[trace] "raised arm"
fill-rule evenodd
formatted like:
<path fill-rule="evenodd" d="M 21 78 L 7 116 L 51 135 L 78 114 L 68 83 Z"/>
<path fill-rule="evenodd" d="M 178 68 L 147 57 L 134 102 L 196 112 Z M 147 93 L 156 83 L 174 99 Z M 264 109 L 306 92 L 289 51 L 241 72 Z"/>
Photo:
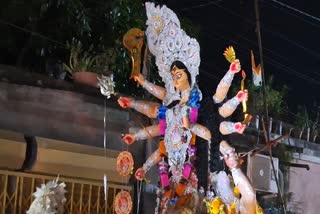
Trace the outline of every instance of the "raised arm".
<path fill-rule="evenodd" d="M 243 100 L 247 100 L 248 98 L 248 94 L 247 90 L 243 90 L 245 91 L 239 91 L 236 96 L 224 103 L 219 109 L 219 114 L 223 117 L 225 118 L 228 117 L 233 114 L 237 107 Z"/>
<path fill-rule="evenodd" d="M 141 129 L 134 134 L 125 134 L 122 138 L 123 142 L 124 142 L 129 145 L 130 145 L 136 141 L 140 140 L 144 140 L 148 139 L 153 138 L 160 135 L 159 130 L 159 125 L 157 124 L 155 125 L 149 126 L 142 129 Z"/>
<path fill-rule="evenodd" d="M 138 168 L 135 174 L 136 179 L 139 180 L 143 180 L 143 177 L 144 179 L 146 173 L 150 170 L 150 168 L 160 162 L 162 158 L 161 154 L 158 148 L 156 151 L 151 154 L 143 165 L 142 167 Z"/>
<path fill-rule="evenodd" d="M 137 82 L 145 89 L 151 94 L 157 98 L 161 100 L 163 100 L 165 98 L 166 94 L 165 88 L 160 86 L 158 86 L 144 79 L 143 75 L 141 74 L 137 75 L 139 76 L 134 76 L 134 80 Z"/>
<path fill-rule="evenodd" d="M 150 118 L 157 118 L 158 111 L 160 104 L 155 102 L 144 101 L 140 100 L 135 100 L 134 98 L 126 97 L 120 97 L 118 100 L 118 104 L 123 108 L 132 108 L 141 113 L 145 115 Z"/>
<path fill-rule="evenodd" d="M 231 64 L 228 71 L 222 79 L 218 85 L 215 94 L 213 95 L 213 99 L 215 103 L 221 103 L 225 98 L 228 92 L 229 88 L 231 84 L 235 73 L 238 73 L 241 69 L 240 61 L 238 59 L 231 63 Z"/>
<path fill-rule="evenodd" d="M 235 149 L 230 146 L 226 141 L 222 141 L 220 144 L 220 151 L 224 158 L 226 164 L 229 168 L 232 174 L 235 186 L 237 186 L 241 194 L 240 205 L 240 213 L 243 214 L 256 214 L 256 195 L 255 191 L 246 175 L 241 171 L 239 161 L 238 155 L 235 153 Z"/>

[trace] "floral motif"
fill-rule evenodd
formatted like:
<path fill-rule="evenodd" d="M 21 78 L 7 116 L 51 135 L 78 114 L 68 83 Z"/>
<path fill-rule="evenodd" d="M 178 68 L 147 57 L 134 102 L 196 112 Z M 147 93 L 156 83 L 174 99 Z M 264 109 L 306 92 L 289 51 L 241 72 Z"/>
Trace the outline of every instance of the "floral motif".
<path fill-rule="evenodd" d="M 117 172 L 122 176 L 127 176 L 132 172 L 134 163 L 133 158 L 130 152 L 124 151 L 120 153 L 117 158 L 116 167 Z"/>
<path fill-rule="evenodd" d="M 114 201 L 115 212 L 118 214 L 129 214 L 131 212 L 132 208 L 132 200 L 129 192 L 125 191 L 120 191 L 116 196 L 115 200 Z"/>

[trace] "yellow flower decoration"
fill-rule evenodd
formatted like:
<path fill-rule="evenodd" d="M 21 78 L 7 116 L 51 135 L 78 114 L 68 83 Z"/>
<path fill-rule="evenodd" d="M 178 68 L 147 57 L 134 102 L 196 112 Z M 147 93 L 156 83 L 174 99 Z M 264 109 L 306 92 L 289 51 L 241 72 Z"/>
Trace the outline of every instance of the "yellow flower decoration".
<path fill-rule="evenodd" d="M 214 198 L 214 201 L 213 199 L 211 203 L 210 206 L 214 207 L 219 208 L 222 203 L 223 203 L 221 199 L 217 197 L 218 198 Z"/>
<path fill-rule="evenodd" d="M 235 197 L 239 198 L 240 197 L 240 193 L 239 188 L 235 186 L 233 192 L 234 190 L 234 193 Z"/>
<path fill-rule="evenodd" d="M 225 214 L 225 210 L 223 201 L 219 198 L 217 198 L 219 197 L 215 198 L 210 202 L 209 202 L 205 200 L 204 201 L 207 206 L 207 210 L 209 214 Z"/>
<path fill-rule="evenodd" d="M 256 205 L 256 214 L 264 214 L 263 210 L 257 202 Z"/>
<path fill-rule="evenodd" d="M 236 208 L 236 201 L 234 201 L 231 206 L 230 206 L 228 210 L 228 214 L 235 214 Z"/>

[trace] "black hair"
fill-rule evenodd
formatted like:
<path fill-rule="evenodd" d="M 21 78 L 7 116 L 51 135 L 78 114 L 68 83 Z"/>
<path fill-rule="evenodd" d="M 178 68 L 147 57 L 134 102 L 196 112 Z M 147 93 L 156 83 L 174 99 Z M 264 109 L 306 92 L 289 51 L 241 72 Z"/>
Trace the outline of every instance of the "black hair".
<path fill-rule="evenodd" d="M 192 82 L 190 73 L 189 72 L 187 68 L 184 63 L 178 60 L 177 60 L 173 62 L 170 67 L 170 71 L 172 71 L 173 67 L 175 66 L 179 69 L 184 69 L 187 75 L 188 80 L 191 87 L 191 82 Z"/>
<path fill-rule="evenodd" d="M 221 122 L 225 120 L 225 118 L 223 118 L 219 115 L 218 110 L 221 104 L 215 104 L 212 99 L 212 97 L 207 97 L 201 101 L 201 107 L 199 110 L 198 122 L 208 128 L 212 136 L 211 143 L 210 160 L 210 164 L 208 161 L 207 155 L 202 155 L 207 153 L 208 146 L 208 142 L 201 138 L 197 136 L 196 145 L 197 150 L 196 154 L 197 156 L 195 164 L 196 172 L 198 179 L 198 187 L 204 187 L 206 190 L 208 183 L 208 163 L 210 166 L 210 172 L 218 172 L 223 171 L 228 168 L 225 167 L 224 160 L 220 159 L 219 145 L 222 140 L 228 140 L 229 137 L 221 134 L 219 130 L 219 126 Z"/>

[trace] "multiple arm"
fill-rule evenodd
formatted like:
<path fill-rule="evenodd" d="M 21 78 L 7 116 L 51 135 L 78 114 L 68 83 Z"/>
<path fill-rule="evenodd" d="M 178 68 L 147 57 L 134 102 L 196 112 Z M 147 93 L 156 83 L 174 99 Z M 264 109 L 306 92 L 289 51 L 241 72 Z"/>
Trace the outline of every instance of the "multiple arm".
<path fill-rule="evenodd" d="M 132 98 L 126 97 L 120 97 L 118 100 L 119 105 L 123 108 L 132 108 L 148 117 L 153 119 L 157 117 L 158 111 L 160 104 L 155 102 L 142 101 L 136 100 Z M 144 78 L 140 73 L 138 76 L 134 76 L 134 80 L 144 87 L 147 91 L 159 99 L 163 100 L 164 99 L 166 95 L 165 88 L 156 85 L 151 83 L 144 79 Z"/>
<path fill-rule="evenodd" d="M 154 102 L 142 101 L 138 101 L 131 98 L 126 97 L 122 97 L 118 99 L 119 105 L 123 108 L 132 108 L 141 113 L 153 119 L 157 117 L 160 104 Z M 154 126 L 149 126 L 139 130 L 139 131 L 134 134 L 127 134 L 123 136 L 122 140 L 129 145 L 133 143 L 137 140 L 143 140 L 155 137 L 160 135 L 159 130 L 159 125 L 152 125 Z M 144 79 L 144 78 L 140 73 L 138 76 L 134 76 L 134 80 L 137 82 L 150 93 L 154 96 L 161 100 L 165 99 L 166 93 L 165 88 L 156 85 L 151 83 Z M 135 174 L 136 180 L 141 180 L 145 177 L 145 173 L 153 166 L 161 161 L 161 154 L 158 149 L 146 160 L 142 167 L 138 168 Z M 185 126 L 189 126 L 189 121 L 187 120 L 184 122 Z"/>
<path fill-rule="evenodd" d="M 225 98 L 231 85 L 233 78 L 235 73 L 238 73 L 241 69 L 240 61 L 237 59 L 230 65 L 229 70 L 220 82 L 213 97 L 214 102 L 217 103 L 221 103 Z M 239 91 L 236 96 L 231 99 L 227 101 L 220 107 L 219 108 L 219 114 L 224 118 L 228 117 L 233 114 L 236 109 L 241 102 L 248 99 L 248 94 L 247 90 L 243 90 L 245 91 Z M 242 134 L 245 128 L 245 125 L 239 122 L 236 123 L 224 121 L 220 123 L 219 131 L 224 135 L 227 135 L 236 132 Z"/>

